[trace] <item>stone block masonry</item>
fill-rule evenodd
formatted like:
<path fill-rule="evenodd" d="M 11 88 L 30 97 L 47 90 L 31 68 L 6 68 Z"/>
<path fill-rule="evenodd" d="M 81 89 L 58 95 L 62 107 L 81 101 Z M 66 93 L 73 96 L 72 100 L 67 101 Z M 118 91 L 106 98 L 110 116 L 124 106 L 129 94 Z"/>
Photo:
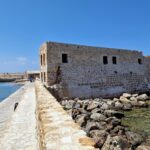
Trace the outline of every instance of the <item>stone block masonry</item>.
<path fill-rule="evenodd" d="M 62 97 L 78 97 L 82 98 L 97 97 L 113 97 L 121 94 L 124 92 L 134 93 L 137 92 L 144 92 L 148 90 L 150 81 L 149 76 L 149 62 L 146 57 L 143 56 L 142 52 L 137 51 L 133 51 L 121 49 L 105 48 L 76 45 L 50 42 L 47 42 L 42 45 L 40 49 L 41 69 L 41 79 L 43 83 L 47 86 L 60 85 L 61 89 L 58 94 Z"/>

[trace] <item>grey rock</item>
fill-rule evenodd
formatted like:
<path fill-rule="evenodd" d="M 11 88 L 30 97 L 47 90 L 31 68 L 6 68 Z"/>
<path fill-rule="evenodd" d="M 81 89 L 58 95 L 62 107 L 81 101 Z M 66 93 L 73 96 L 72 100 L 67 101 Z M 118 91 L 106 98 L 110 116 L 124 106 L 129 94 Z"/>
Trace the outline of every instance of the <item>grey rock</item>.
<path fill-rule="evenodd" d="M 102 114 L 98 113 L 92 113 L 90 117 L 92 119 L 96 121 L 103 121 L 107 118 Z"/>
<path fill-rule="evenodd" d="M 112 100 L 108 100 L 107 103 L 108 105 L 113 106 L 115 102 Z"/>
<path fill-rule="evenodd" d="M 131 96 L 130 101 L 137 101 L 137 98 L 136 97 L 132 97 Z"/>
<path fill-rule="evenodd" d="M 85 129 L 87 133 L 88 132 L 90 132 L 88 131 L 99 129 L 98 124 L 97 126 L 96 122 L 88 122 Z"/>
<path fill-rule="evenodd" d="M 85 115 L 81 114 L 83 115 L 78 115 L 76 118 L 75 122 L 77 123 L 82 127 L 86 125 L 86 115 L 84 114 Z"/>
<path fill-rule="evenodd" d="M 95 140 L 96 143 L 95 146 L 97 148 L 101 148 L 103 145 L 107 137 L 108 133 L 104 130 L 92 130 L 92 132 L 91 130 L 89 134 L 90 136 L 91 137 Z"/>
<path fill-rule="evenodd" d="M 89 135 L 90 133 L 90 137 L 91 137 L 96 139 L 100 137 L 101 138 L 103 138 L 107 136 L 109 134 L 104 130 L 94 130 L 90 131 Z"/>
<path fill-rule="evenodd" d="M 137 97 L 139 95 L 137 94 L 132 94 L 132 97 Z"/>
<path fill-rule="evenodd" d="M 74 103 L 73 108 L 75 109 L 83 107 L 82 106 L 82 104 L 78 102 L 76 103 Z"/>
<path fill-rule="evenodd" d="M 80 109 L 72 109 L 72 118 L 75 119 L 78 115 L 82 114 L 82 110 Z"/>
<path fill-rule="evenodd" d="M 112 130 L 109 132 L 112 134 L 116 134 L 120 131 L 124 131 L 125 130 L 123 126 L 117 125 L 119 126 L 117 126 Z"/>
<path fill-rule="evenodd" d="M 89 111 L 91 111 L 96 108 L 99 108 L 99 104 L 100 106 L 99 102 L 93 101 L 91 101 L 88 106 L 87 109 Z"/>
<path fill-rule="evenodd" d="M 139 95 L 137 98 L 138 101 L 144 101 L 148 100 L 148 98 L 147 94 L 141 94 L 143 95 Z"/>
<path fill-rule="evenodd" d="M 100 108 L 96 108 L 92 110 L 91 113 L 102 113 L 102 110 Z"/>
<path fill-rule="evenodd" d="M 104 120 L 109 124 L 113 126 L 116 126 L 121 124 L 121 120 L 116 118 L 117 117 L 110 117 Z"/>
<path fill-rule="evenodd" d="M 119 110 L 123 108 L 123 104 L 117 101 L 116 103 L 115 101 L 115 109 L 118 110 Z"/>
<path fill-rule="evenodd" d="M 130 145 L 126 139 L 120 136 L 116 136 L 112 137 L 112 139 L 110 149 L 117 150 L 129 150 Z"/>
<path fill-rule="evenodd" d="M 148 107 L 148 103 L 141 101 L 137 102 L 139 103 L 139 107 Z"/>
<path fill-rule="evenodd" d="M 114 118 L 111 122 L 112 125 L 115 126 L 120 125 L 121 124 L 121 120 L 120 120 L 116 118 Z"/>
<path fill-rule="evenodd" d="M 115 102 L 119 101 L 119 99 L 117 98 L 113 98 L 114 103 Z"/>
<path fill-rule="evenodd" d="M 129 131 L 127 131 L 126 134 L 127 139 L 129 140 L 132 145 L 132 148 L 134 148 L 139 145 L 143 142 L 143 137 L 140 135 L 136 133 Z"/>
<path fill-rule="evenodd" d="M 110 146 L 112 139 L 110 135 L 108 135 L 106 140 L 104 144 L 101 149 L 102 150 L 110 150 Z"/>
<path fill-rule="evenodd" d="M 142 145 L 141 145 L 137 147 L 136 150 L 150 150 L 150 146 Z"/>
<path fill-rule="evenodd" d="M 134 107 L 138 107 L 139 105 L 138 101 L 131 101 L 131 105 Z"/>
<path fill-rule="evenodd" d="M 130 111 L 128 110 L 132 110 L 132 106 L 131 103 L 128 103 L 124 104 L 123 110 Z"/>
<path fill-rule="evenodd" d="M 113 110 L 105 110 L 104 112 L 104 116 L 105 115 L 108 117 L 115 116 L 115 117 L 120 119 L 124 117 L 124 114 L 121 112 Z"/>
<path fill-rule="evenodd" d="M 123 93 L 123 95 L 122 96 L 126 98 L 130 98 L 132 95 L 128 93 Z"/>
<path fill-rule="evenodd" d="M 109 105 L 105 103 L 101 106 L 102 111 L 103 110 L 105 110 L 109 109 Z"/>
<path fill-rule="evenodd" d="M 122 96 L 120 98 L 120 102 L 125 103 L 130 103 L 130 99 L 129 101 L 126 97 Z"/>
<path fill-rule="evenodd" d="M 63 105 L 65 110 L 73 109 L 72 108 L 75 102 L 72 100 L 68 100 L 70 101 L 63 101 L 62 104 Z"/>

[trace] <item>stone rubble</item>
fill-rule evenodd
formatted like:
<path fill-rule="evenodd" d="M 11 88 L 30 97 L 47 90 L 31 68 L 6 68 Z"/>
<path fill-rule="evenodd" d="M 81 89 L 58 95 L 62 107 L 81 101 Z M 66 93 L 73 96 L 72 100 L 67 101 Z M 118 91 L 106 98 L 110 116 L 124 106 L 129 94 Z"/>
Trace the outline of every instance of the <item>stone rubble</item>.
<path fill-rule="evenodd" d="M 142 145 L 141 145 L 144 141 L 146 137 L 142 137 L 142 136 L 129 130 L 129 128 L 122 125 L 121 124 L 121 120 L 124 116 L 123 110 L 124 111 L 128 111 L 132 110 L 133 107 L 148 107 L 148 105 L 147 101 L 150 100 L 150 99 L 147 94 L 132 94 L 124 93 L 124 94 L 119 97 L 121 98 L 114 98 L 113 100 L 109 99 L 103 99 L 99 98 L 91 99 L 81 100 L 78 98 L 71 100 L 64 99 L 60 102 L 63 107 L 82 128 L 86 132 L 88 136 L 94 139 L 96 143 L 96 148 L 98 148 L 102 150 L 133 150 L 138 149 L 136 150 L 141 150 L 142 146 L 144 150 L 148 150 L 146 146 Z"/>

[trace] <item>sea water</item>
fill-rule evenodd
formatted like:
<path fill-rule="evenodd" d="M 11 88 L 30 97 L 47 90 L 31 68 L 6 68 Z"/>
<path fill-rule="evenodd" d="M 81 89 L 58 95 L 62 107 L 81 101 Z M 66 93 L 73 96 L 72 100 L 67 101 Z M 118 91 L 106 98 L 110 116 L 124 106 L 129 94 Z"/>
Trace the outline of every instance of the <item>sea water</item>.
<path fill-rule="evenodd" d="M 22 85 L 13 83 L 0 83 L 0 102 L 6 98 L 20 88 Z"/>

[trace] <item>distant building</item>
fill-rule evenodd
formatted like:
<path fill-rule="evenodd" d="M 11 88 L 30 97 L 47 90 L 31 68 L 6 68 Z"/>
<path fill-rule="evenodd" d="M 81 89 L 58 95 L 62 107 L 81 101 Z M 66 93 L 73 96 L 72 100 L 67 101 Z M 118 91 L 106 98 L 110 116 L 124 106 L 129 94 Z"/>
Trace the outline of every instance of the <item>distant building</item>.
<path fill-rule="evenodd" d="M 40 80 L 40 71 L 28 71 L 26 72 L 28 80 L 30 78 L 35 78 L 33 79 L 39 78 Z"/>
<path fill-rule="evenodd" d="M 47 86 L 57 85 L 61 85 L 61 93 L 60 91 L 61 96 L 74 97 L 105 97 L 116 96 L 124 92 L 131 92 L 129 93 L 142 92 L 147 91 L 150 86 L 150 58 L 143 56 L 142 52 L 120 49 L 109 48 L 97 47 L 86 46 L 67 44 L 50 42 L 46 42 L 41 46 L 40 51 L 40 58 L 41 62 L 40 71 L 41 81 Z"/>

